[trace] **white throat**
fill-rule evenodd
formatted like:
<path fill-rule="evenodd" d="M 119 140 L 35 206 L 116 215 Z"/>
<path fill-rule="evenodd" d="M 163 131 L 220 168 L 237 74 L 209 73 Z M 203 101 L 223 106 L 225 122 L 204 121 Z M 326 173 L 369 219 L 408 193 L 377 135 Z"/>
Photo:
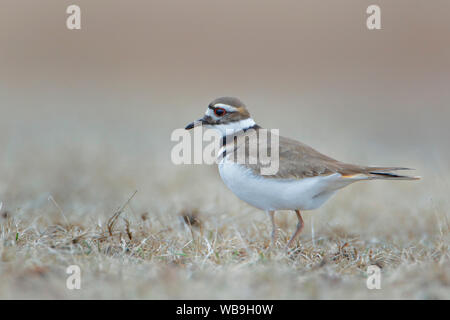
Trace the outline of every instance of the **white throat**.
<path fill-rule="evenodd" d="M 210 126 L 208 126 L 217 130 L 221 133 L 222 136 L 226 136 L 249 128 L 254 126 L 256 124 L 252 118 L 248 118 L 243 120 L 232 122 L 225 124 L 219 124 Z"/>

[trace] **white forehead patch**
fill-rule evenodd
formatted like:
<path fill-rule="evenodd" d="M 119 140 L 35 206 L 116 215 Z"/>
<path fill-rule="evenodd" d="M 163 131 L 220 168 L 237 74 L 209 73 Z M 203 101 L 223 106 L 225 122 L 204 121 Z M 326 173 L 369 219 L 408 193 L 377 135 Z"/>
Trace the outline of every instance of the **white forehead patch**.
<path fill-rule="evenodd" d="M 224 109 L 228 112 L 233 112 L 237 110 L 235 107 L 225 104 L 219 103 L 217 103 L 213 106 L 216 107 L 222 108 Z"/>
<path fill-rule="evenodd" d="M 214 113 L 214 111 L 208 107 L 205 113 L 206 116 L 209 116 L 217 120 L 218 118 Z"/>

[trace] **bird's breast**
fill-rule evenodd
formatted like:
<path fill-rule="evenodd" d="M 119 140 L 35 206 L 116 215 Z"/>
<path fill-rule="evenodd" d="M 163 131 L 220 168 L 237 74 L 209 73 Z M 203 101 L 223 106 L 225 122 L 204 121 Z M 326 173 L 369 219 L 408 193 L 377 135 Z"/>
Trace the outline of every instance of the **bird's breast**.
<path fill-rule="evenodd" d="M 316 177 L 300 179 L 284 179 L 266 178 L 253 172 L 249 167 L 229 161 L 222 161 L 219 165 L 219 173 L 226 186 L 240 199 L 254 206 L 263 210 L 309 210 L 317 208 L 321 205 L 334 193 L 335 189 L 329 187 L 338 176 L 333 175 L 324 177 Z"/>

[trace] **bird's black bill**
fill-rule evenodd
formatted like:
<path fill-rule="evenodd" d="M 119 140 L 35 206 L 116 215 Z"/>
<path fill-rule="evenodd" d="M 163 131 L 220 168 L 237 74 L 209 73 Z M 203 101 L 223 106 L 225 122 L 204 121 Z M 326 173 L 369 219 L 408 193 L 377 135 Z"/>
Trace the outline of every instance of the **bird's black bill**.
<path fill-rule="evenodd" d="M 202 125 L 208 123 L 202 118 L 200 119 L 195 121 L 189 124 L 185 127 L 185 130 L 189 130 L 194 128 L 194 127 L 199 125 L 200 124 Z"/>

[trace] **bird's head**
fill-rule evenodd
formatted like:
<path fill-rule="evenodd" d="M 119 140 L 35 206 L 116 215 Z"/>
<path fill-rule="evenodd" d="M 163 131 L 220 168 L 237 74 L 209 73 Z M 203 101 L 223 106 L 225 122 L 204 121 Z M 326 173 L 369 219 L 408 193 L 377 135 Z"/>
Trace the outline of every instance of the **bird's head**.
<path fill-rule="evenodd" d="M 209 104 L 204 116 L 200 119 L 187 125 L 185 129 L 189 130 L 198 125 L 202 125 L 208 128 L 212 128 L 218 130 L 224 135 L 253 127 L 255 123 L 251 117 L 245 105 L 239 99 L 232 97 L 223 97 L 216 99 Z"/>

